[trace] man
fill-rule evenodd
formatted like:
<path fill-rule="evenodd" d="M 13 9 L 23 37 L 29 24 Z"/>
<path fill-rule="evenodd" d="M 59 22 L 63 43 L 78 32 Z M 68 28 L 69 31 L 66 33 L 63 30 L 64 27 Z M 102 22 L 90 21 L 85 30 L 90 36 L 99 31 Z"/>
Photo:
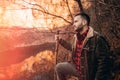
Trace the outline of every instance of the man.
<path fill-rule="evenodd" d="M 75 15 L 74 20 L 73 27 L 74 25 L 74 30 L 76 33 L 73 37 L 73 43 L 69 43 L 66 41 L 62 39 L 59 39 L 59 43 L 65 48 L 72 51 L 72 59 L 73 61 L 71 63 L 69 62 L 58 63 L 56 66 L 57 80 L 66 80 L 66 76 L 68 75 L 72 75 L 78 77 L 79 79 L 80 80 L 108 80 L 112 79 L 110 78 L 109 61 L 109 47 L 107 42 L 104 37 L 100 35 L 100 34 L 93 30 L 93 28 L 89 26 L 90 22 L 90 19 L 88 15 L 84 13 L 80 13 L 80 14 Z"/>

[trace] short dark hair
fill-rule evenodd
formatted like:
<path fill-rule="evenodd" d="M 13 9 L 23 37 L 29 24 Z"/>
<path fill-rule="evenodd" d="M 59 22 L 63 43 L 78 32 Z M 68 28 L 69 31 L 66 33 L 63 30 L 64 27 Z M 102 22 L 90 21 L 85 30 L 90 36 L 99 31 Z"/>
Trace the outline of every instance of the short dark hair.
<path fill-rule="evenodd" d="M 88 14 L 84 13 L 79 13 L 74 16 L 76 16 L 80 15 L 81 16 L 87 21 L 87 26 L 89 26 L 90 22 L 90 18 Z"/>

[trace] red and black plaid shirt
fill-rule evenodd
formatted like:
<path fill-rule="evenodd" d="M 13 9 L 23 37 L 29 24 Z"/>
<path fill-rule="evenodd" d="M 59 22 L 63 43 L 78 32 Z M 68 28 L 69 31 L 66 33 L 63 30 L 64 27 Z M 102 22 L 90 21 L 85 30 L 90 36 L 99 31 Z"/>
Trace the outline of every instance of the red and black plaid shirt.
<path fill-rule="evenodd" d="M 82 49 L 82 45 L 84 40 L 87 35 L 89 29 L 88 27 L 87 31 L 82 34 L 83 35 L 77 34 L 77 42 L 76 46 L 75 57 L 73 59 L 76 66 L 76 68 L 79 74 L 81 75 L 82 74 L 81 71 L 81 67 L 80 69 L 81 63 L 81 58 L 80 60 Z"/>

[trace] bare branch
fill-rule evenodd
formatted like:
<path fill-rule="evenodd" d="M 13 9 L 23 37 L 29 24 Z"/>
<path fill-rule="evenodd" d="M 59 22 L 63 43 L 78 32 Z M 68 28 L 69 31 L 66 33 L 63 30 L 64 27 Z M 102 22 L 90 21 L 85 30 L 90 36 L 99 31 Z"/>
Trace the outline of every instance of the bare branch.
<path fill-rule="evenodd" d="M 23 0 L 24 2 L 34 6 L 37 6 L 47 12 L 47 10 L 40 5 L 35 3 L 31 3 Z"/>
<path fill-rule="evenodd" d="M 40 10 L 41 9 L 34 8 L 30 8 L 36 10 L 37 10 L 50 15 L 53 16 L 57 17 L 62 19 L 68 23 L 73 24 L 71 22 L 66 20 L 66 19 L 62 17 L 48 12 Z"/>
<path fill-rule="evenodd" d="M 68 9 L 70 13 L 70 15 L 73 21 L 73 16 L 70 9 L 68 2 L 68 0 L 66 0 L 66 2 Z"/>
<path fill-rule="evenodd" d="M 83 7 L 81 1 L 82 0 L 74 0 L 77 1 L 78 4 L 80 9 L 80 13 L 84 13 Z"/>
<path fill-rule="evenodd" d="M 43 7 L 38 4 L 35 4 L 24 1 L 25 2 L 31 5 L 39 6 L 39 7 L 43 9 L 44 10 L 42 10 L 35 8 L 31 8 L 31 9 L 40 11 L 46 14 L 57 17 L 57 18 L 61 18 L 62 19 L 66 22 L 71 24 L 73 23 L 67 20 L 61 16 L 53 14 L 44 9 Z M 27 8 L 29 8 L 28 6 Z"/>

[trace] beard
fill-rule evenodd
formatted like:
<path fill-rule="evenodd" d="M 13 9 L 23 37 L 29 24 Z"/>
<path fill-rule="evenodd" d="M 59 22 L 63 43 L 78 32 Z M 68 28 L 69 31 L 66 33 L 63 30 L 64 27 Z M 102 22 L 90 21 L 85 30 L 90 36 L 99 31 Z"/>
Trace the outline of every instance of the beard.
<path fill-rule="evenodd" d="M 79 26 L 81 27 L 77 27 L 75 30 L 75 32 L 79 33 L 80 32 L 83 30 L 83 26 Z"/>

